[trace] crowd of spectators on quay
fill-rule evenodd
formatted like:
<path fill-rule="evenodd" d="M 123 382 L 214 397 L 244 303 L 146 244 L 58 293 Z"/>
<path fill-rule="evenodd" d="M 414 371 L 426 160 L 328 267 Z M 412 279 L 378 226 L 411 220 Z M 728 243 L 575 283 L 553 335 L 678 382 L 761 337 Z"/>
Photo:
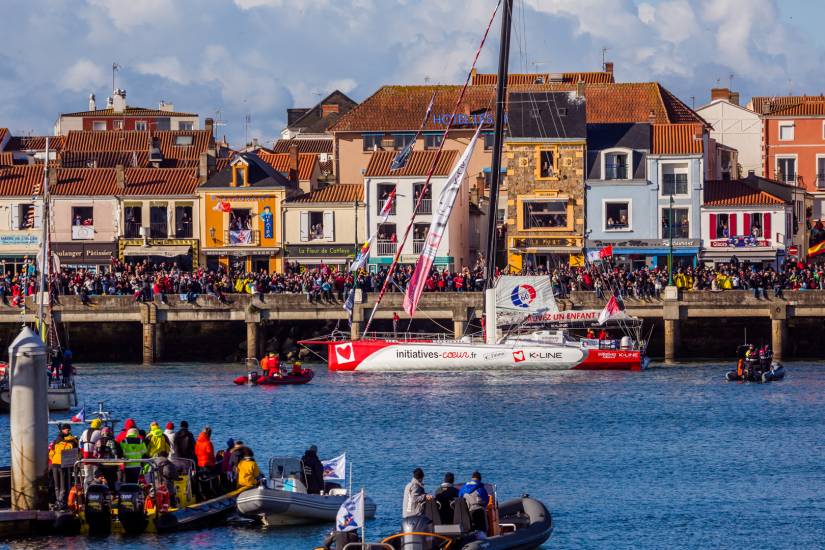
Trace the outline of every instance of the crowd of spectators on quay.
<path fill-rule="evenodd" d="M 123 263 L 113 259 L 110 269 L 97 271 L 64 268 L 52 277 L 51 298 L 58 303 L 61 295 L 78 295 L 85 304 L 92 296 L 109 295 L 129 296 L 138 301 L 165 300 L 167 295 L 177 295 L 193 303 L 199 294 L 211 296 L 228 303 L 231 294 L 304 294 L 309 302 L 343 301 L 354 286 L 367 293 L 380 291 L 387 274 L 387 267 L 372 274 L 364 270 L 354 273 L 328 265 L 308 269 L 289 263 L 283 273 L 230 273 L 222 268 L 215 270 L 202 267 L 190 272 L 182 270 L 174 263 Z M 825 289 L 825 266 L 788 262 L 779 269 L 765 268 L 737 261 L 712 267 L 683 265 L 673 270 L 674 285 L 685 290 L 750 290 L 757 297 L 780 296 L 783 290 Z M 613 293 L 640 299 L 657 298 L 668 283 L 668 270 L 663 267 L 624 268 L 607 263 L 583 267 L 560 266 L 550 269 L 540 269 L 527 273 L 551 276 L 555 295 L 563 297 L 574 291 L 593 291 L 601 297 Z M 457 272 L 435 267 L 425 282 L 425 292 L 459 292 L 484 290 L 483 262 L 479 261 L 473 268 L 464 267 Z M 37 277 L 33 263 L 25 263 L 17 275 L 7 274 L 0 281 L 0 296 L 5 305 L 22 306 L 25 296 L 35 294 Z M 388 287 L 389 292 L 405 291 L 413 271 L 413 266 L 402 266 L 396 270 Z"/>

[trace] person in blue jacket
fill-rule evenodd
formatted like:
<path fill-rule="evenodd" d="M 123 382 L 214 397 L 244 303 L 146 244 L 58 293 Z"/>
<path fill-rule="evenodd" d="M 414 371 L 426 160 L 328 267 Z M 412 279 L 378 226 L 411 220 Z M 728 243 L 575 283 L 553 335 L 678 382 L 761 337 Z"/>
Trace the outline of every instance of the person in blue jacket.
<path fill-rule="evenodd" d="M 486 513 L 486 508 L 489 501 L 489 496 L 481 479 L 481 475 L 477 470 L 471 475 L 471 480 L 463 485 L 459 492 L 459 497 L 464 497 L 470 513 L 472 524 L 474 530 L 486 532 L 487 528 Z"/>

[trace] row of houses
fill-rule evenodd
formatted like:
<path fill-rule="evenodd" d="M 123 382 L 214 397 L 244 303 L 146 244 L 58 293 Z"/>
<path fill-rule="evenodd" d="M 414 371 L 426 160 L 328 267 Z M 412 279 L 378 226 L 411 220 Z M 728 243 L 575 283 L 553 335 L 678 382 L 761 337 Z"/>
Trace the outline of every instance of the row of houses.
<path fill-rule="evenodd" d="M 10 272 L 36 253 L 41 235 L 43 166 L 48 161 L 53 247 L 65 265 L 107 270 L 112 258 L 175 262 L 185 268 L 222 266 L 239 271 L 283 271 L 285 264 L 345 266 L 368 235 L 377 235 L 368 266 L 375 271 L 399 253 L 402 262 L 413 263 L 424 246 L 436 201 L 453 165 L 479 124 L 483 132 L 470 156 L 468 172 L 434 264 L 451 269 L 474 265 L 487 240 L 496 75 L 475 73 L 459 105 L 460 85 L 384 86 L 359 104 L 337 90 L 310 108 L 289 109 L 281 138 L 267 148 L 254 143 L 235 151 L 216 138 L 214 121 L 178 111 L 165 102 L 156 109 L 128 106 L 125 90 L 116 90 L 100 110 L 91 96 L 88 110 L 60 115 L 46 151 L 46 136 L 16 136 L 0 127 L 0 270 Z M 783 158 L 766 137 L 759 145 L 768 151 L 756 169 L 749 143 L 728 124 L 739 98 L 714 90 L 711 104 L 695 112 L 658 83 L 617 83 L 610 63 L 601 72 L 509 75 L 502 190 L 496 220 L 499 263 L 516 271 L 583 263 L 587 252 L 612 245 L 616 261 L 629 265 L 663 265 L 671 248 L 679 264 L 726 262 L 732 257 L 771 265 L 807 250 L 809 224 L 819 201 L 806 176 L 786 177 L 787 171 L 767 169 Z M 403 169 L 391 170 L 392 159 L 413 140 L 413 150 Z M 769 128 L 781 102 L 775 102 L 758 117 Z M 386 221 L 378 215 L 392 195 L 395 199 Z M 403 239 L 417 203 L 419 207 L 407 240 Z M 421 124 L 430 101 L 433 111 Z"/>

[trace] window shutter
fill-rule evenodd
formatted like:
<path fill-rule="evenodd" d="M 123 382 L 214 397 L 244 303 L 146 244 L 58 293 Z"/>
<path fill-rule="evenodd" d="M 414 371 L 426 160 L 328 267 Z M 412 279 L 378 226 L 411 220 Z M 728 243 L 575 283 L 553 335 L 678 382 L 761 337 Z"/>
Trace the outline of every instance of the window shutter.
<path fill-rule="evenodd" d="M 323 223 L 324 239 L 327 241 L 334 241 L 334 211 L 324 211 L 323 216 Z"/>
<path fill-rule="evenodd" d="M 743 230 L 742 234 L 746 236 L 751 234 L 750 233 L 751 225 L 750 223 L 751 219 L 751 214 L 749 213 L 744 213 L 743 216 Z"/>
<path fill-rule="evenodd" d="M 769 212 L 763 214 L 763 239 L 773 240 L 771 235 L 771 213 Z"/>
<path fill-rule="evenodd" d="M 43 206 L 42 202 L 34 204 L 34 228 L 42 228 L 43 212 Z"/>
<path fill-rule="evenodd" d="M 14 230 L 18 230 L 20 226 L 19 224 L 20 220 L 19 221 L 20 206 L 19 204 L 15 204 L 11 206 L 12 215 L 11 216 L 11 227 L 10 229 Z"/>
<path fill-rule="evenodd" d="M 305 242 L 309 240 L 309 212 L 300 212 L 300 241 Z"/>
<path fill-rule="evenodd" d="M 717 238 L 717 233 L 716 214 L 711 213 L 709 216 L 709 221 L 710 239 L 712 240 Z"/>
<path fill-rule="evenodd" d="M 737 235 L 737 219 L 738 213 L 729 213 L 729 237 L 733 237 Z"/>

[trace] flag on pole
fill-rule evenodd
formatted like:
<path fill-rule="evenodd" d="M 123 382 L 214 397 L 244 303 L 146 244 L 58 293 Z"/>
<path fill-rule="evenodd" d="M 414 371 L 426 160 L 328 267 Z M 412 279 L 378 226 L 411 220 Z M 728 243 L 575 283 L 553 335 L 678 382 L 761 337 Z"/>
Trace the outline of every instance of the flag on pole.
<path fill-rule="evenodd" d="M 345 301 L 343 305 L 343 309 L 348 312 L 348 320 L 351 327 L 352 323 L 352 318 L 354 306 L 354 298 L 355 290 L 353 287 L 349 292 Z"/>
<path fill-rule="evenodd" d="M 392 211 L 393 207 L 393 202 L 396 196 L 396 191 L 397 190 L 393 189 L 386 201 L 379 215 L 381 219 L 380 223 L 386 223 L 387 220 Z"/>
<path fill-rule="evenodd" d="M 600 254 L 598 250 L 591 250 L 587 252 L 587 261 L 591 263 L 602 260 L 601 259 Z"/>
<path fill-rule="evenodd" d="M 622 309 L 615 295 L 610 298 L 605 307 L 599 315 L 598 322 L 601 326 L 603 324 L 612 317 L 620 313 Z"/>
<path fill-rule="evenodd" d="M 331 459 L 322 461 L 323 471 L 323 476 L 324 480 L 330 480 L 343 481 L 346 477 L 346 453 Z"/>
<path fill-rule="evenodd" d="M 457 196 L 467 172 L 469 158 L 473 151 L 482 126 L 479 125 L 473 137 L 458 162 L 453 168 L 440 194 L 437 208 L 435 212 L 421 253 L 416 263 L 416 267 L 408 285 L 403 304 L 405 310 L 410 317 L 414 316 L 417 305 L 424 287 L 424 282 L 428 278 Z"/>
<path fill-rule="evenodd" d="M 78 413 L 71 417 L 71 421 L 74 422 L 81 422 L 79 423 L 85 422 L 85 404 L 80 410 Z"/>
<path fill-rule="evenodd" d="M 350 272 L 356 272 L 361 269 L 365 266 L 369 256 L 369 253 L 372 243 L 375 239 L 376 235 L 372 234 L 368 240 L 364 242 L 357 255 L 355 259 L 350 266 Z"/>
<path fill-rule="evenodd" d="M 350 497 L 342 503 L 337 514 L 336 521 L 336 530 L 340 532 L 344 532 L 356 530 L 364 527 L 364 494 L 363 490 L 358 493 Z"/>
<path fill-rule="evenodd" d="M 599 253 L 599 258 L 601 259 L 608 258 L 613 256 L 613 249 L 612 245 L 608 245 L 608 246 L 601 248 L 598 253 Z"/>

